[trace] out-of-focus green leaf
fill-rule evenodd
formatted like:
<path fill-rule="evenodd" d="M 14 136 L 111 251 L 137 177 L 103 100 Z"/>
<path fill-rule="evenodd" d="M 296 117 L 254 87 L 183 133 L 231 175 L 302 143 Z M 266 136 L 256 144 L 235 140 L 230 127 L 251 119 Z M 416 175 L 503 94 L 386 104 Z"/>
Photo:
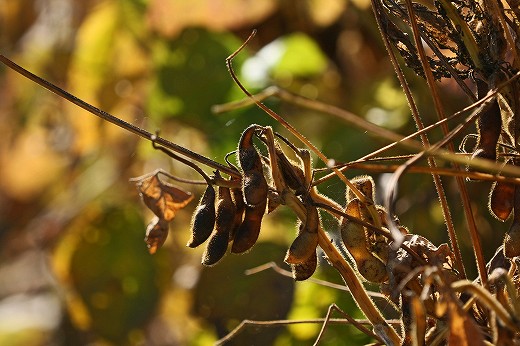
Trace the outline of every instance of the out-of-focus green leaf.
<path fill-rule="evenodd" d="M 89 316 L 92 330 L 100 336 L 118 344 L 126 342 L 129 334 L 143 327 L 150 318 L 157 307 L 160 291 L 161 273 L 158 269 L 157 258 L 148 254 L 143 241 L 143 223 L 136 209 L 108 209 L 98 216 L 86 228 L 81 231 L 81 235 L 71 259 L 70 268 L 70 273 L 74 289 L 78 292 Z"/>
<path fill-rule="evenodd" d="M 287 36 L 282 39 L 285 50 L 278 63 L 272 68 L 272 73 L 275 78 L 283 78 L 289 75 L 297 77 L 310 77 L 318 75 L 325 71 L 328 62 L 326 57 L 314 40 L 313 40 L 303 33 L 295 33 Z"/>
<path fill-rule="evenodd" d="M 211 106 L 227 101 L 234 84 L 225 65 L 225 59 L 241 44 L 234 36 L 228 33 L 213 33 L 203 29 L 191 28 L 183 31 L 175 41 L 157 43 L 154 49 L 154 55 L 156 70 L 156 81 L 149 98 L 148 109 L 150 115 L 156 118 L 182 117 L 183 122 L 196 126 L 206 132 L 214 130 L 220 120 L 211 114 Z M 237 58 L 237 65 L 244 58 Z"/>

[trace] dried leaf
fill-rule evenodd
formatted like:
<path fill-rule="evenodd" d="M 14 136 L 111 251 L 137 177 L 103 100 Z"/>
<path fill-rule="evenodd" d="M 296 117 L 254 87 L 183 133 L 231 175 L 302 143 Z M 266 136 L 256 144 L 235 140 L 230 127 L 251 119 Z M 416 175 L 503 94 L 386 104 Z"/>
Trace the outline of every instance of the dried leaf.
<path fill-rule="evenodd" d="M 449 323 L 450 334 L 448 338 L 448 345 L 470 346 L 476 346 L 485 345 L 482 333 L 472 317 L 470 317 L 461 307 L 456 301 L 450 299 L 448 303 Z"/>
<path fill-rule="evenodd" d="M 168 235 L 169 227 L 168 222 L 155 216 L 149 224 L 146 231 L 145 241 L 147 245 L 150 254 L 154 254 L 158 249 L 162 247 Z"/>
<path fill-rule="evenodd" d="M 159 172 L 151 176 L 138 181 L 136 185 L 145 204 L 152 212 L 160 218 L 168 222 L 173 220 L 178 210 L 184 207 L 193 199 L 193 195 L 189 192 L 183 190 L 173 185 L 161 181 L 158 176 Z"/>

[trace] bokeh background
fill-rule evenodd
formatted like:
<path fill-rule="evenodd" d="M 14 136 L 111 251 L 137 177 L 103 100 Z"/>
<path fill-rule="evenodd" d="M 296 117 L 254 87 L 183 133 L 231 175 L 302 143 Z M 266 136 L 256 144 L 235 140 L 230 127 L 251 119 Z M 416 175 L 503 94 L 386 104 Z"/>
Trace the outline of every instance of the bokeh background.
<path fill-rule="evenodd" d="M 215 267 L 205 269 L 199 264 L 203 248 L 194 250 L 186 248 L 195 200 L 177 215 L 164 248 L 150 256 L 142 239 L 151 216 L 139 199 L 138 192 L 129 179 L 161 168 L 183 178 L 195 178 L 194 172 L 153 149 L 149 143 L 74 106 L 2 65 L 0 71 L 0 345 L 206 345 L 227 334 L 243 320 L 315 319 L 325 316 L 329 304 L 335 303 L 356 318 L 362 317 L 348 293 L 311 282 L 294 283 L 292 279 L 269 270 L 247 276 L 244 271 L 273 261 L 282 267 L 285 251 L 295 234 L 294 216 L 284 208 L 266 217 L 259 243 L 246 256 L 229 255 Z M 414 130 L 406 103 L 380 39 L 368 0 L 188 0 L 0 0 L 0 53 L 90 103 L 151 132 L 159 130 L 164 137 L 218 161 L 235 149 L 242 130 L 251 123 L 270 125 L 288 134 L 254 106 L 215 116 L 210 106 L 244 98 L 226 71 L 225 60 L 256 27 L 258 34 L 234 62 L 238 75 L 253 92 L 275 84 L 301 95 L 347 109 L 373 122 L 403 134 Z M 356 159 L 387 143 L 327 115 L 319 114 L 271 98 L 265 103 L 281 114 L 337 162 Z M 401 221 L 416 233 L 426 235 L 436 244 L 446 241 L 445 225 L 429 175 L 407 175 L 400 184 L 397 208 Z M 266 345 L 311 344 L 319 331 L 320 324 L 248 327 L 229 344 Z M 489 259 L 500 242 L 505 226 L 488 218 L 486 207 L 488 185 L 469 185 L 477 221 Z M 470 277 L 476 274 L 454 181 L 444 179 Z M 330 325 L 322 344 L 351 345 L 369 341 L 355 329 L 346 325 Z M 426 123 L 436 120 L 423 82 L 406 70 Z M 449 112 L 468 102 L 449 81 L 443 81 L 443 97 Z M 319 189 L 340 202 L 344 201 L 344 186 L 333 179 Z M 323 261 L 314 277 L 341 284 L 338 275 Z M 333 234 L 335 222 L 324 218 L 326 228 Z M 199 196 L 201 187 L 181 186 Z M 385 175 L 374 175 L 377 181 L 383 182 Z M 351 171 L 349 177 L 367 172 Z"/>

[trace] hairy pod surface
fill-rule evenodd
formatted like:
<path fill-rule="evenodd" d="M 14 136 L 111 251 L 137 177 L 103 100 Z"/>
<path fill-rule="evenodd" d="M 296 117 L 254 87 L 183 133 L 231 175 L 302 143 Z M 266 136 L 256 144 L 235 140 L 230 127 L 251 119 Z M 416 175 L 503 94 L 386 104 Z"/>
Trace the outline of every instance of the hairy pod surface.
<path fill-rule="evenodd" d="M 243 220 L 238 229 L 234 237 L 231 252 L 234 253 L 242 253 L 248 251 L 257 241 L 260 231 L 263 216 L 265 212 L 267 202 L 265 200 L 264 203 L 253 207 L 249 206 L 246 206 Z"/>
<path fill-rule="evenodd" d="M 375 193 L 375 186 L 374 181 L 372 177 L 367 175 L 361 175 L 363 176 L 358 176 L 352 179 L 351 178 L 351 183 L 369 200 L 373 200 Z M 346 197 L 347 201 L 351 201 L 358 196 L 347 186 Z"/>
<path fill-rule="evenodd" d="M 218 192 L 218 199 L 216 205 L 216 210 L 215 231 L 221 233 L 226 233 L 229 239 L 229 235 L 232 230 L 235 218 L 236 208 L 231 196 L 230 189 L 226 187 L 219 187 Z"/>
<path fill-rule="evenodd" d="M 365 227 L 343 217 L 340 221 L 340 232 L 344 245 L 355 260 L 359 273 L 367 280 L 371 282 L 383 282 L 387 277 L 386 266 L 383 262 L 382 259 L 387 258 L 387 253 L 383 252 L 388 248 L 374 249 L 381 250 L 381 260 L 368 250 L 367 236 Z M 367 208 L 356 197 L 348 203 L 345 211 L 348 215 L 364 221 L 368 221 L 368 211 L 363 211 Z"/>
<path fill-rule="evenodd" d="M 235 205 L 235 212 L 232 230 L 229 235 L 229 240 L 232 241 L 235 235 L 243 220 L 244 215 L 246 206 L 244 202 L 242 190 L 237 188 L 235 189 L 231 189 L 231 193 L 233 201 Z"/>
<path fill-rule="evenodd" d="M 254 132 L 261 128 L 259 125 L 251 125 L 243 132 L 239 141 L 238 152 L 239 163 L 243 172 L 242 177 L 242 189 L 245 203 L 250 206 L 260 205 L 267 200 L 268 189 L 268 185 L 263 173 L 263 167 L 261 158 L 256 148 L 253 143 Z"/>
<path fill-rule="evenodd" d="M 216 215 L 215 214 L 215 205 L 216 193 L 214 188 L 212 185 L 208 185 L 193 215 L 191 223 L 191 239 L 188 241 L 187 246 L 193 248 L 197 247 L 208 239 L 212 232 L 215 224 Z"/>
<path fill-rule="evenodd" d="M 476 148 L 472 156 L 496 161 L 497 145 L 501 132 L 502 126 L 502 122 L 500 108 L 497 99 L 495 98 L 490 105 L 481 112 L 477 120 L 478 138 Z M 488 88 L 487 84 L 480 80 L 477 80 L 478 95 L 480 99 L 488 93 Z"/>
<path fill-rule="evenodd" d="M 490 211 L 493 216 L 502 221 L 506 221 L 509 217 L 513 209 L 513 203 L 515 191 L 515 185 L 509 183 L 501 182 L 494 182 L 492 186 L 491 191 L 489 198 L 489 204 L 488 206 Z"/>
<path fill-rule="evenodd" d="M 357 268 L 360 274 L 368 281 L 377 283 L 381 283 L 387 280 L 388 276 L 385 264 L 375 257 L 371 256 L 357 263 Z"/>
<path fill-rule="evenodd" d="M 308 259 L 301 263 L 297 264 L 291 264 L 291 269 L 294 280 L 298 281 L 302 281 L 307 279 L 313 275 L 317 267 L 317 254 L 315 250 Z"/>
<path fill-rule="evenodd" d="M 169 225 L 167 221 L 159 217 L 155 216 L 152 220 L 147 227 L 146 232 L 145 241 L 147 245 L 149 253 L 153 254 L 160 248 L 161 248 L 167 238 L 169 230 Z"/>
<path fill-rule="evenodd" d="M 215 231 L 212 234 L 207 244 L 204 252 L 202 258 L 202 264 L 206 266 L 213 266 L 223 258 L 227 251 L 229 237 L 228 233 Z"/>
<path fill-rule="evenodd" d="M 275 148 L 277 159 L 278 166 L 280 170 L 285 183 L 288 187 L 296 192 L 296 194 L 300 194 L 305 192 L 305 178 L 303 170 L 300 165 L 287 158 L 287 157 L 278 144 L 276 144 Z"/>
<path fill-rule="evenodd" d="M 262 171 L 252 171 L 248 172 L 244 172 L 242 180 L 243 186 L 243 194 L 245 203 L 250 206 L 254 206 L 259 205 L 263 203 L 267 200 L 268 192 L 268 185 Z"/>

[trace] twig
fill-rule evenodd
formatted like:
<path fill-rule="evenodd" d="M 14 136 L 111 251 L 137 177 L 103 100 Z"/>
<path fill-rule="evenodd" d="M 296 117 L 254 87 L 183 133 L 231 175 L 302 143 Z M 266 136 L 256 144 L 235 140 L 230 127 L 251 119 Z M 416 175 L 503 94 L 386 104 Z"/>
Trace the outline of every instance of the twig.
<path fill-rule="evenodd" d="M 181 154 L 205 165 L 219 170 L 224 173 L 236 178 L 240 177 L 239 173 L 230 167 L 223 165 L 208 158 L 172 142 L 125 121 L 86 102 L 38 76 L 37 76 L 18 65 L 6 57 L 0 54 L 0 62 L 41 86 L 76 105 L 94 115 L 115 125 L 150 141 L 154 139 L 156 143 L 164 147 Z"/>

